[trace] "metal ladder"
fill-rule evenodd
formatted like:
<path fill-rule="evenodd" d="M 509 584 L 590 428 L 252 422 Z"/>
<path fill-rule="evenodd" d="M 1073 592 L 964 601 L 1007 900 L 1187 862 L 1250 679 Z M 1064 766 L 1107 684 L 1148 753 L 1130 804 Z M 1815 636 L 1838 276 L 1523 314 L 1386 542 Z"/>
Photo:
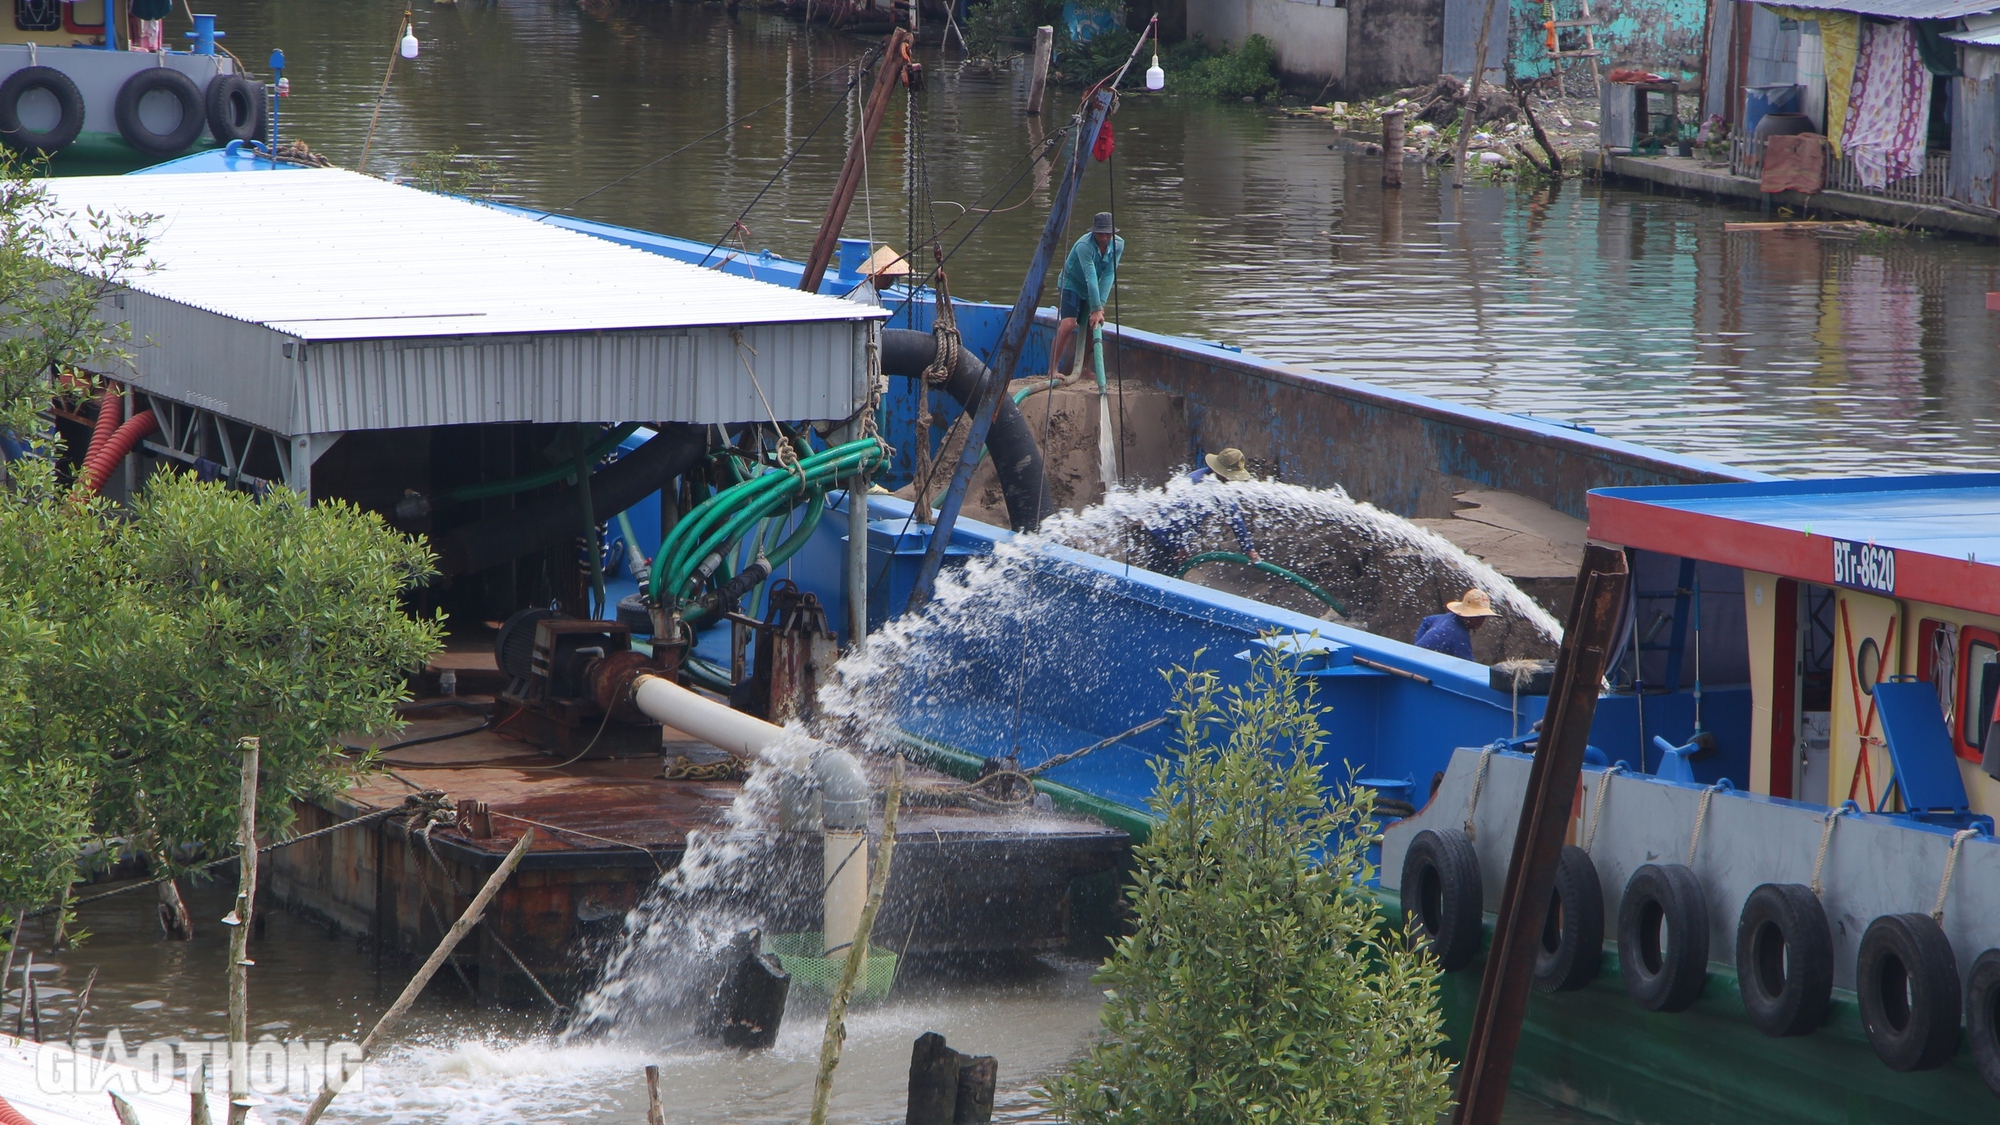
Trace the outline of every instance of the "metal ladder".
<path fill-rule="evenodd" d="M 1603 56 L 1595 43 L 1594 30 L 1598 23 L 1591 10 L 1590 0 L 1577 0 L 1582 18 L 1565 20 L 1556 18 L 1556 0 L 1543 0 L 1545 37 L 1543 43 L 1548 56 L 1557 61 L 1557 74 L 1561 75 L 1562 59 L 1587 58 L 1592 75 L 1594 96 L 1601 96 L 1602 79 L 1598 60 Z M 1560 44 L 1560 30 L 1582 28 L 1585 44 L 1584 50 L 1562 51 Z"/>

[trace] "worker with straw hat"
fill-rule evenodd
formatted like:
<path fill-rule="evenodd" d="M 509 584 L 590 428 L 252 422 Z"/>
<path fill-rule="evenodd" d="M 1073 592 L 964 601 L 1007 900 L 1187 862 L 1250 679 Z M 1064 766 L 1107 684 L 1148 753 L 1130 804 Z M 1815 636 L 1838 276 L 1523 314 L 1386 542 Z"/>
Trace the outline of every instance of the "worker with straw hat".
<path fill-rule="evenodd" d="M 1260 560 L 1237 496 L 1212 494 L 1208 489 L 1253 479 L 1246 456 L 1239 449 L 1227 448 L 1203 456 L 1203 465 L 1186 474 L 1184 479 L 1197 490 L 1183 492 L 1179 486 L 1170 487 L 1168 501 L 1160 506 L 1156 519 L 1143 527 L 1153 549 L 1150 570 L 1171 573 L 1193 554 L 1204 517 L 1211 514 L 1221 514 L 1232 530 L 1245 556 L 1253 562 Z"/>
<path fill-rule="evenodd" d="M 1497 615 L 1486 592 L 1473 588 L 1466 591 L 1461 599 L 1446 603 L 1448 612 L 1424 617 L 1413 642 L 1417 647 L 1473 661 L 1472 632 L 1480 627 L 1486 619 Z"/>

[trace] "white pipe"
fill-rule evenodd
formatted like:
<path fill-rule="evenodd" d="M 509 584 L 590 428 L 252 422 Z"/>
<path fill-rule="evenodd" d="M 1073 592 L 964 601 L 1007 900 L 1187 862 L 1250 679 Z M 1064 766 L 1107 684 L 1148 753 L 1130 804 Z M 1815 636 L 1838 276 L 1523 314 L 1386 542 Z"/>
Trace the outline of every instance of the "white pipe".
<path fill-rule="evenodd" d="M 867 894 L 869 865 L 865 838 L 872 792 L 859 766 L 851 757 L 808 737 L 814 776 L 819 782 L 823 829 L 823 940 L 827 949 L 842 949 L 851 944 Z M 789 734 L 783 728 L 738 711 L 655 675 L 640 675 L 634 684 L 633 701 L 642 714 L 739 757 L 754 759 Z"/>

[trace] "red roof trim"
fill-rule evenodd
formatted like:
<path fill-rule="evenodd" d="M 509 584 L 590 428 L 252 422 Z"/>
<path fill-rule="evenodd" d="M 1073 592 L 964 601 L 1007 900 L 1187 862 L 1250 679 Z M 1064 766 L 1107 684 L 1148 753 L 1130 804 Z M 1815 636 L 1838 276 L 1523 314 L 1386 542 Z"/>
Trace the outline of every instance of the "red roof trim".
<path fill-rule="evenodd" d="M 1825 585 L 1833 585 L 1832 538 L 1593 493 L 1588 496 L 1589 534 L 1593 539 L 1622 546 L 1732 565 Z M 1896 553 L 1896 598 L 2000 615 L 2000 568 L 1900 549 Z"/>

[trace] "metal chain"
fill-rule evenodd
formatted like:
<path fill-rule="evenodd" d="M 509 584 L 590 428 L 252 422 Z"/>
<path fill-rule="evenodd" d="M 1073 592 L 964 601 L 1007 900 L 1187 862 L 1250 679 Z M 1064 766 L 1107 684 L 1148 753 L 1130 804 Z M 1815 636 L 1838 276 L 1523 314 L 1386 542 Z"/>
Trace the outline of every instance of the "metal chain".
<path fill-rule="evenodd" d="M 1483 789 L 1483 785 L 1491 758 L 1495 752 L 1495 747 L 1489 746 L 1481 750 L 1474 778 L 1464 826 L 1464 831 L 1468 838 L 1476 838 L 1474 819 Z"/>
<path fill-rule="evenodd" d="M 1846 804 L 1828 811 L 1826 816 L 1821 840 L 1817 851 L 1809 888 L 1816 897 L 1823 895 L 1822 873 L 1837 819 L 1848 811 Z"/>
<path fill-rule="evenodd" d="M 1945 903 L 1952 883 L 1963 842 L 1967 839 L 1978 834 L 1978 829 L 1967 828 L 1958 831 L 1953 835 L 1935 905 L 1931 913 L 1933 920 L 1942 924 Z"/>
<path fill-rule="evenodd" d="M 1582 848 L 1587 853 L 1591 852 L 1602 815 L 1611 780 L 1614 775 L 1626 772 L 1623 764 L 1614 764 L 1606 769 L 1601 775 L 1593 799 L 1589 822 L 1586 826 Z"/>

